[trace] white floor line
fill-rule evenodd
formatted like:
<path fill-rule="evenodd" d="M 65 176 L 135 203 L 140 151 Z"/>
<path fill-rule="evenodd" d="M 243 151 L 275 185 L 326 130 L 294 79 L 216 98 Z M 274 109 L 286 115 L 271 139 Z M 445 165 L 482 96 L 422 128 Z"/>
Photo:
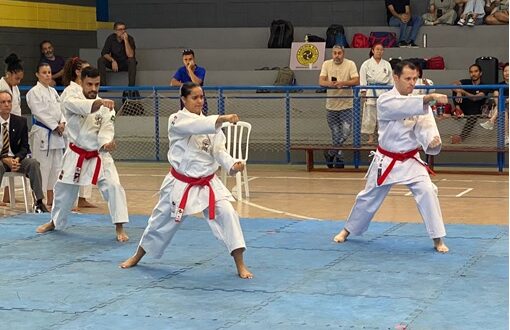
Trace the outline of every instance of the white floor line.
<path fill-rule="evenodd" d="M 309 220 L 322 220 L 324 219 L 312 218 L 314 217 L 309 217 L 287 212 L 274 209 L 265 207 L 251 202 L 247 201 L 243 199 L 242 203 L 247 205 L 261 209 L 270 212 L 283 215 L 290 216 L 297 218 Z"/>
<path fill-rule="evenodd" d="M 475 188 L 469 188 L 460 193 L 455 196 L 456 197 L 460 197 L 468 193 L 474 189 Z"/>

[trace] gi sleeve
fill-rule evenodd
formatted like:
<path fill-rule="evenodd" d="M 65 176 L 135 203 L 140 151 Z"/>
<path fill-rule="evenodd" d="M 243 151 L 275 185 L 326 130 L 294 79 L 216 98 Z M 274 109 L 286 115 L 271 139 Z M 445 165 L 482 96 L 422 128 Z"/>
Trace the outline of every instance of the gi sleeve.
<path fill-rule="evenodd" d="M 70 96 L 65 99 L 67 100 L 64 100 L 63 105 L 65 110 L 78 115 L 83 115 L 85 116 L 90 114 L 92 109 L 92 106 L 96 99 L 86 99 L 80 98 L 75 95 L 70 95 Z"/>
<path fill-rule="evenodd" d="M 51 114 L 50 103 L 46 100 L 44 100 L 42 96 L 36 89 L 32 88 L 27 94 L 26 97 L 27 103 L 32 113 L 36 118 L 37 120 L 41 122 L 53 131 L 57 127 L 59 123 L 55 120 Z"/>
<path fill-rule="evenodd" d="M 418 115 L 424 115 L 426 112 L 426 107 L 429 105 L 423 106 L 423 96 L 417 96 L 411 95 L 405 96 L 398 94 L 394 88 L 392 91 L 382 94 L 377 100 L 377 115 L 379 120 L 386 121 L 391 121 L 402 120 L 406 118 Z"/>
<path fill-rule="evenodd" d="M 230 154 L 228 154 L 225 146 L 226 144 L 226 138 L 222 130 L 218 129 L 219 132 L 215 135 L 213 149 L 212 153 L 215 160 L 219 163 L 222 168 L 226 170 L 227 174 L 230 175 L 230 170 L 234 164 L 237 160 L 233 159 Z"/>
<path fill-rule="evenodd" d="M 201 116 L 191 116 L 181 113 L 177 113 L 170 116 L 169 119 L 169 134 L 174 133 L 183 136 L 202 134 L 213 134 L 217 132 L 216 126 L 216 122 L 219 115 Z"/>
<path fill-rule="evenodd" d="M 435 119 L 429 106 L 427 114 L 418 116 L 417 122 L 414 128 L 414 132 L 418 142 L 422 147 L 425 152 L 430 155 L 436 155 L 440 152 L 442 144 L 434 148 L 429 148 L 429 145 L 432 141 L 435 136 L 440 136 Z"/>

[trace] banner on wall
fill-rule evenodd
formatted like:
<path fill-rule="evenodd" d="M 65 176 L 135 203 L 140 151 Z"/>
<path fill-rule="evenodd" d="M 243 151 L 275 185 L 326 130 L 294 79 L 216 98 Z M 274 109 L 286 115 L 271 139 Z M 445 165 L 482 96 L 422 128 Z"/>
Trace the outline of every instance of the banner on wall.
<path fill-rule="evenodd" d="M 322 64 L 324 62 L 325 50 L 325 42 L 293 42 L 291 47 L 290 68 L 293 70 L 321 70 Z"/>

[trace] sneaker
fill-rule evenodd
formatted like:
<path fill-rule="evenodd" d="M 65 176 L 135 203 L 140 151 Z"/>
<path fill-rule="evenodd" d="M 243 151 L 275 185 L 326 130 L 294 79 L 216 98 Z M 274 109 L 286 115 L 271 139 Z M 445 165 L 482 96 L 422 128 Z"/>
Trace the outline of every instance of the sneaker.
<path fill-rule="evenodd" d="M 343 169 L 345 165 L 343 159 L 341 159 L 337 156 L 336 155 L 334 163 L 334 167 L 337 168 Z"/>
<path fill-rule="evenodd" d="M 464 26 L 466 24 L 466 20 L 462 18 L 456 23 L 460 26 Z"/>
<path fill-rule="evenodd" d="M 327 167 L 329 168 L 333 168 L 334 164 L 335 155 L 330 155 L 329 151 L 324 151 L 324 155 L 326 162 Z"/>
<path fill-rule="evenodd" d="M 403 48 L 401 47 L 406 47 L 409 45 L 404 41 L 399 41 L 397 45 L 397 46 Z"/>
<path fill-rule="evenodd" d="M 34 207 L 34 213 L 48 213 L 50 212 L 44 204 L 45 203 L 39 202 L 41 203 L 37 203 Z"/>
<path fill-rule="evenodd" d="M 483 123 L 479 123 L 481 124 L 479 125 L 485 129 L 489 130 L 493 130 L 494 126 L 493 122 L 487 121 Z"/>
<path fill-rule="evenodd" d="M 475 20 L 471 17 L 470 17 L 467 22 L 466 25 L 471 27 L 475 25 Z"/>
<path fill-rule="evenodd" d="M 424 25 L 430 26 L 434 26 L 435 25 L 434 22 L 427 20 L 425 20 L 424 23 Z"/>
<path fill-rule="evenodd" d="M 408 47 L 413 48 L 418 48 L 420 47 L 416 44 L 414 43 L 416 42 L 412 41 L 408 44 Z"/>

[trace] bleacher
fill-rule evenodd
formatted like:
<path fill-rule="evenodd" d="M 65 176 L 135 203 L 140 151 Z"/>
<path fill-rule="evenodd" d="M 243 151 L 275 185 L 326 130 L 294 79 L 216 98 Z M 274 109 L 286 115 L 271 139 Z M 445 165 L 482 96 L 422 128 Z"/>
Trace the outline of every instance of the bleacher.
<path fill-rule="evenodd" d="M 168 85 L 171 77 L 177 68 L 181 66 L 181 51 L 185 48 L 195 49 L 197 63 L 207 69 L 206 84 L 210 86 L 227 85 L 272 85 L 276 76 L 276 70 L 258 70 L 256 69 L 289 66 L 290 49 L 268 49 L 269 28 L 188 28 L 186 29 L 131 29 L 127 31 L 135 38 L 137 46 L 137 56 L 138 64 L 137 85 Z M 468 77 L 467 67 L 479 56 L 493 56 L 504 62 L 508 61 L 508 26 L 488 26 L 483 25 L 471 28 L 454 26 L 422 26 L 416 42 L 421 46 L 422 34 L 427 34 L 427 48 L 389 48 L 385 50 L 384 58 L 399 57 L 405 58 L 416 57 L 427 58 L 438 55 L 443 56 L 446 64 L 446 70 L 425 70 L 424 75 L 436 84 L 450 84 L 452 81 Z M 95 65 L 105 39 L 113 30 L 99 30 L 97 34 L 97 49 L 80 49 L 80 56 Z M 395 31 L 398 35 L 398 29 L 385 26 L 359 27 L 345 27 L 347 40 L 350 42 L 354 33 L 363 33 L 367 35 L 372 31 Z M 294 41 L 303 41 L 305 33 L 325 36 L 326 27 L 294 27 Z M 317 85 L 319 71 L 296 71 L 297 84 L 302 85 Z M 358 69 L 368 57 L 368 49 L 351 48 L 346 51 L 346 57 L 356 62 Z M 114 85 L 126 85 L 126 74 L 110 74 L 109 84 Z M 326 58 L 330 58 L 330 52 L 326 51 Z"/>

